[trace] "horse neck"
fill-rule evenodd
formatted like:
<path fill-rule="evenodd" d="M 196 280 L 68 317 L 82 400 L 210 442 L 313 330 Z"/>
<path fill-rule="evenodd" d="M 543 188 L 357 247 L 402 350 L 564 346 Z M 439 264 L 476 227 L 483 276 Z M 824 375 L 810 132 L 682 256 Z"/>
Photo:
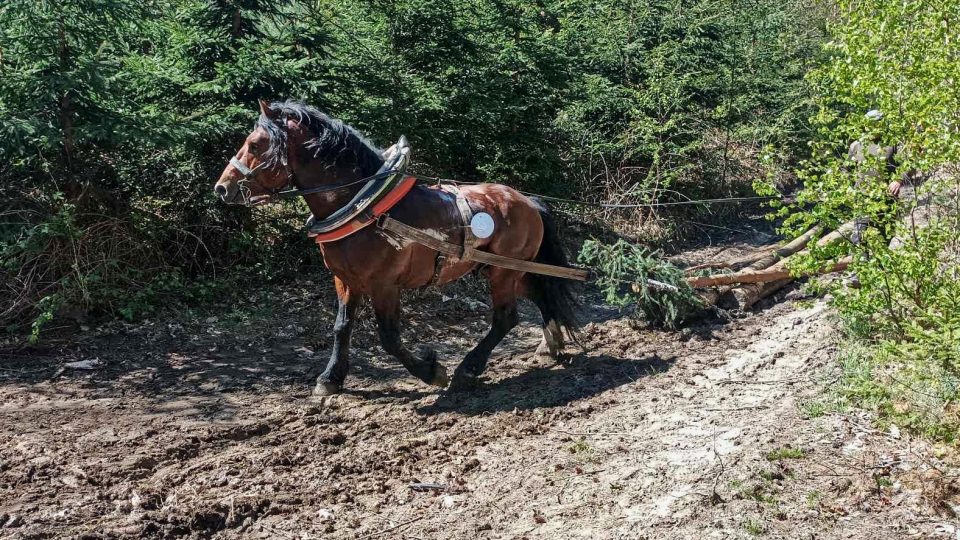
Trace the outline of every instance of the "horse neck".
<path fill-rule="evenodd" d="M 318 219 L 325 219 L 351 201 L 366 183 L 358 180 L 375 175 L 383 164 L 383 160 L 377 157 L 370 156 L 366 165 L 362 167 L 354 163 L 338 163 L 332 167 L 320 160 L 314 160 L 303 166 L 300 171 L 295 171 L 300 187 L 304 189 L 337 183 L 346 184 L 357 182 L 342 189 L 304 195 L 304 199 L 314 217 Z"/>

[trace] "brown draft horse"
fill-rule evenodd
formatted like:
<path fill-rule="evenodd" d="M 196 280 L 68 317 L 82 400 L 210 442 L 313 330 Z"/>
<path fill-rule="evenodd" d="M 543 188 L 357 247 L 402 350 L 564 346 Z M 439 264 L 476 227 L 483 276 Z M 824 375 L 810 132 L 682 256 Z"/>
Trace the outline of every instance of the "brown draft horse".
<path fill-rule="evenodd" d="M 326 218 L 349 202 L 362 186 L 357 181 L 375 175 L 384 163 L 382 152 L 349 126 L 299 102 L 261 102 L 259 119 L 234 158 L 249 170 L 227 165 L 215 186 L 215 192 L 225 203 L 255 205 L 271 201 L 285 186 L 301 190 L 322 186 L 344 186 L 335 190 L 302 195 L 316 220 Z M 401 290 L 450 283 L 478 267 L 474 261 L 451 260 L 443 264 L 435 281 L 436 252 L 421 245 L 388 237 L 374 224 L 338 241 L 319 244 L 326 266 L 332 271 L 339 302 L 331 357 L 313 392 L 324 395 L 340 392 L 347 374 L 350 337 L 356 311 L 363 298 L 371 299 L 383 348 L 412 374 L 428 384 L 444 387 L 450 382 L 434 351 L 426 350 L 420 359 L 406 349 L 400 338 Z M 492 326 L 484 338 L 466 356 L 454 373 L 451 389 L 471 387 L 483 371 L 492 350 L 518 322 L 517 297 L 527 297 L 537 305 L 543 317 L 543 339 L 536 353 L 555 357 L 564 346 L 563 332 L 575 339 L 577 323 L 574 311 L 576 299 L 572 281 L 495 267 L 480 269 L 490 282 L 492 301 Z M 478 249 L 513 258 L 567 267 L 555 222 L 545 205 L 501 184 L 482 184 L 461 187 L 461 192 L 474 212 L 486 212 L 494 219 L 494 233 L 476 245 Z M 454 195 L 436 186 L 417 185 L 389 211 L 391 217 L 416 228 L 442 232 L 451 243 L 461 244 L 465 233 Z"/>

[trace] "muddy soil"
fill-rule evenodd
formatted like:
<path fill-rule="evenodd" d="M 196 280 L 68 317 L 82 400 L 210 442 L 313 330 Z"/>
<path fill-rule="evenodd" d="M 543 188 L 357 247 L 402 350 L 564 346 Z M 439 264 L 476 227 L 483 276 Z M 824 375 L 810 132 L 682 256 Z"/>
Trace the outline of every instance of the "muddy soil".
<path fill-rule="evenodd" d="M 235 305 L 128 325 L 116 322 L 90 328 L 69 344 L 6 352 L 0 360 L 0 538 L 503 538 L 675 539 L 680 538 L 960 538 L 954 512 L 960 510 L 956 474 L 942 451 L 895 428 L 879 431 L 870 415 L 855 410 L 825 413 L 816 406 L 837 370 L 832 321 L 826 304 L 791 291 L 745 316 L 704 320 L 677 334 L 651 329 L 586 296 L 584 339 L 587 351 L 558 366 L 532 356 L 540 335 L 536 315 L 525 305 L 522 323 L 494 353 L 482 388 L 451 396 L 419 383 L 381 352 L 369 311 L 355 333 L 351 374 L 345 394 L 319 399 L 309 393 L 329 349 L 333 301 L 327 284 L 318 278 L 271 288 Z M 450 370 L 488 328 L 482 286 L 469 284 L 452 289 L 411 294 L 405 340 L 433 344 Z M 756 248 L 747 244 L 707 248 L 683 254 L 688 263 Z"/>

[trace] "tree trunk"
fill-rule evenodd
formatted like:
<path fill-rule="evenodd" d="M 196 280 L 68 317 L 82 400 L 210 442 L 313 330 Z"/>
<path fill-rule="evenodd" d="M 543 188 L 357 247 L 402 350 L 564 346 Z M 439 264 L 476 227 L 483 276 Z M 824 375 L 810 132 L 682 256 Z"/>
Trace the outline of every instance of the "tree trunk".
<path fill-rule="evenodd" d="M 71 90 L 67 84 L 62 90 L 60 101 L 57 105 L 58 109 L 62 139 L 61 169 L 67 179 L 64 188 L 64 192 L 68 199 L 75 200 L 82 194 L 82 188 L 73 174 L 73 156 L 75 144 L 74 135 L 74 114 L 70 94 Z M 62 20 L 58 27 L 58 50 L 60 77 L 65 80 L 69 67 L 69 50 L 64 26 Z"/>
<path fill-rule="evenodd" d="M 804 249 L 813 237 L 822 231 L 822 227 L 818 225 L 812 228 L 788 243 L 778 248 L 750 264 L 747 268 L 753 270 L 760 270 L 768 267 L 774 264 L 783 258 L 788 257 Z"/>
<path fill-rule="evenodd" d="M 735 288 L 728 286 L 721 288 L 717 296 L 716 305 L 724 309 L 730 309 L 742 311 L 747 310 L 760 300 L 774 293 L 790 283 L 792 279 L 777 280 L 777 281 L 743 285 Z M 762 270 L 774 264 L 783 258 L 788 257 L 805 248 L 812 238 L 823 230 L 819 225 L 810 229 L 790 242 L 773 250 L 754 260 L 746 267 L 751 270 Z"/>
<path fill-rule="evenodd" d="M 779 263 L 765 270 L 740 272 L 731 274 L 709 276 L 686 279 L 690 286 L 695 288 L 745 283 L 762 283 L 788 279 L 792 279 L 791 272 L 786 267 L 785 262 L 789 259 L 785 259 Z M 805 277 L 811 275 L 841 271 L 849 265 L 850 259 L 846 258 L 837 263 L 814 272 L 801 275 L 800 277 Z"/>
<path fill-rule="evenodd" d="M 731 289 L 718 300 L 717 305 L 722 308 L 727 309 L 743 311 L 751 308 L 754 304 L 778 291 L 793 281 L 792 279 L 785 279 L 772 282 L 756 283 L 747 284 Z"/>

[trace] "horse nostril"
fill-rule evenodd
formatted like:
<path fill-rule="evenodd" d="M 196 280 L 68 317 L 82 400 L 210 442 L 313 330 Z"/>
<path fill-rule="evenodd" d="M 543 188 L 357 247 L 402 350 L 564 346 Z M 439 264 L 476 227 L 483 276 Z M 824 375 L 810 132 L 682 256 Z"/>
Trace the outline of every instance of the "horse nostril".
<path fill-rule="evenodd" d="M 228 191 L 227 187 L 221 184 L 219 184 L 215 186 L 215 193 L 221 197 L 227 196 L 226 195 Z"/>

